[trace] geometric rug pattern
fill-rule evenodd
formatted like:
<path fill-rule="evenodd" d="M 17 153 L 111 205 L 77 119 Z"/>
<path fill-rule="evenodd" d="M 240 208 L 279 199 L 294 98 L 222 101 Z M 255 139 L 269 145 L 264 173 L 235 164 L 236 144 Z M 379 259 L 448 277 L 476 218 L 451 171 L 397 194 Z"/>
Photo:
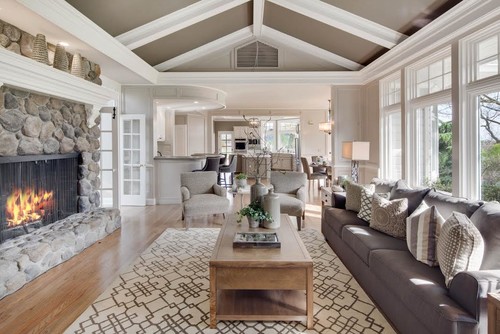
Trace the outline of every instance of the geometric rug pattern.
<path fill-rule="evenodd" d="M 209 329 L 209 276 L 208 263 L 220 229 L 210 228 L 192 228 L 187 231 L 183 229 L 167 229 L 128 269 L 124 271 L 72 325 L 64 333 L 148 333 L 274 333 L 362 333 L 366 334 L 383 333 L 395 333 L 358 284 L 325 241 L 321 233 L 312 229 L 304 229 L 299 233 L 314 262 L 314 330 L 307 330 L 302 322 L 259 322 L 219 321 L 216 329 Z"/>

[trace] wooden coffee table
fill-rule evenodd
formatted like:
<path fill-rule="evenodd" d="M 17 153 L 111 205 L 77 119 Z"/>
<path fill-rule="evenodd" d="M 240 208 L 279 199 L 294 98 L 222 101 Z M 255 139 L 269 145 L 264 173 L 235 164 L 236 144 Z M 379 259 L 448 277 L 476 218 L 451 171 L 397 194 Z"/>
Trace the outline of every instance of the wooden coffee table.
<path fill-rule="evenodd" d="M 237 224 L 235 215 L 230 215 L 220 232 L 217 242 L 210 261 L 210 327 L 215 329 L 218 320 L 267 321 L 305 321 L 308 329 L 313 327 L 313 262 L 295 228 L 292 224 L 288 215 L 281 215 L 281 225 L 279 229 L 273 230 L 257 228 L 250 229 L 245 219 L 241 224 Z M 282 248 L 233 248 L 233 239 L 236 232 L 249 232 L 247 231 L 277 232 Z"/>

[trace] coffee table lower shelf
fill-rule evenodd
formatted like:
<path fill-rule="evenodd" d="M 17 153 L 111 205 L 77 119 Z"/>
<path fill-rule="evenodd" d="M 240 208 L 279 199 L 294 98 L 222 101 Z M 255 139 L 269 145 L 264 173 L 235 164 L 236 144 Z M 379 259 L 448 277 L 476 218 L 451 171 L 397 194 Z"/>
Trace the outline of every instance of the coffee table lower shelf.
<path fill-rule="evenodd" d="M 303 321 L 307 323 L 306 300 L 306 292 L 298 290 L 219 290 L 217 293 L 217 307 L 216 318 L 218 321 L 223 320 L 233 321 L 237 320 L 246 321 Z"/>

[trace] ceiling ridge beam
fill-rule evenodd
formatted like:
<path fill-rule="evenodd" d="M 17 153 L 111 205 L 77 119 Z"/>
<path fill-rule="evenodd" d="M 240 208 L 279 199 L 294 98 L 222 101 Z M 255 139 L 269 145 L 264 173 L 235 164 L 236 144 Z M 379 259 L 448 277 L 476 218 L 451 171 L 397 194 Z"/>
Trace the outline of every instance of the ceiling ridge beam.
<path fill-rule="evenodd" d="M 238 45 L 254 40 L 253 31 L 252 26 L 248 26 L 225 36 L 182 54 L 154 66 L 155 69 L 159 71 L 165 71 L 170 69 L 219 51 L 226 49 L 231 49 Z"/>
<path fill-rule="evenodd" d="M 38 15 L 46 19 L 62 29 L 76 37 L 96 50 L 106 55 L 118 63 L 124 66 L 137 75 L 152 83 L 156 82 L 158 73 L 155 69 L 127 48 L 85 16 L 63 0 L 39 0 L 35 1 L 29 0 L 16 0 L 20 3 Z"/>
<path fill-rule="evenodd" d="M 262 28 L 262 35 L 260 39 L 272 44 L 278 45 L 283 48 L 291 48 L 308 54 L 354 71 L 360 70 L 364 67 L 362 65 L 353 61 L 331 52 L 308 43 L 284 33 L 264 25 Z"/>
<path fill-rule="evenodd" d="M 306 1 L 298 0 L 267 0 L 273 3 L 303 15 L 307 16 L 312 19 L 347 32 L 351 34 L 390 49 L 408 37 L 396 31 L 337 7 L 330 5 L 319 0 L 310 0 Z"/>
<path fill-rule="evenodd" d="M 128 48 L 132 50 L 147 44 L 178 31 L 233 8 L 248 2 L 250 0 L 203 0 L 138 27 L 117 36 L 116 39 Z"/>
<path fill-rule="evenodd" d="M 258 38 L 260 35 L 261 37 L 263 23 L 264 13 L 264 6 L 265 0 L 253 0 L 253 32 L 254 36 Z"/>

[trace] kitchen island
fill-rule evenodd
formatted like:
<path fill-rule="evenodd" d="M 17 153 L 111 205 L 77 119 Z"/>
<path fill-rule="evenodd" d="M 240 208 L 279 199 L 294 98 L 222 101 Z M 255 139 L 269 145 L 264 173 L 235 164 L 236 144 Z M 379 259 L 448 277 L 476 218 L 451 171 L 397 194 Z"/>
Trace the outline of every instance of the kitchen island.
<path fill-rule="evenodd" d="M 177 204 L 182 202 L 180 187 L 180 174 L 186 172 L 190 172 L 193 170 L 202 168 L 206 160 L 206 156 L 201 155 L 199 156 L 158 156 L 154 158 L 155 174 L 155 188 L 156 204 Z"/>

